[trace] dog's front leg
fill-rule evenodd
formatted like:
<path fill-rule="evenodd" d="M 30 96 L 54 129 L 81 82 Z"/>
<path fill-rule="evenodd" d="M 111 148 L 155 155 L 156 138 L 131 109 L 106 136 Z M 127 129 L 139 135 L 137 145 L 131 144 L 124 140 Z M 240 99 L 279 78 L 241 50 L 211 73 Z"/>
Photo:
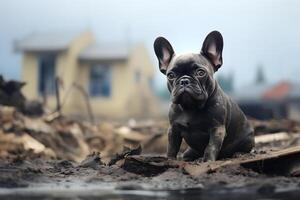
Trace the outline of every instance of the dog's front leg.
<path fill-rule="evenodd" d="M 209 142 L 204 152 L 203 160 L 204 162 L 209 161 L 215 161 L 217 158 L 221 149 L 226 132 L 226 130 L 224 126 L 220 126 L 213 129 L 210 134 Z"/>
<path fill-rule="evenodd" d="M 168 133 L 168 144 L 167 157 L 172 159 L 176 159 L 178 152 L 179 152 L 182 141 L 182 137 L 179 131 L 174 128 L 170 127 L 169 126 Z"/>

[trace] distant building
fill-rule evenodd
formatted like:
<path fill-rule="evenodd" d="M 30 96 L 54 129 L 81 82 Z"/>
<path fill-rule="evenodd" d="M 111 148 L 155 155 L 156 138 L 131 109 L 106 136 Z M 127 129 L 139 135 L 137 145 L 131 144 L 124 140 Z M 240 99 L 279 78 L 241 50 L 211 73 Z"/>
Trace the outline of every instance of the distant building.
<path fill-rule="evenodd" d="M 88 32 L 84 32 L 79 34 L 57 33 L 45 33 L 33 34 L 16 43 L 16 50 L 23 52 L 22 69 L 22 78 L 27 84 L 24 88 L 24 93 L 28 99 L 45 99 L 48 107 L 54 109 L 56 105 L 55 96 L 55 77 L 59 77 L 61 83 L 60 94 L 63 104 L 63 112 L 68 115 L 82 116 L 87 114 L 87 107 L 86 98 L 83 92 L 74 86 L 74 83 L 85 91 L 89 97 L 92 110 L 95 116 L 111 118 L 118 118 L 150 116 L 159 114 L 159 106 L 158 101 L 154 95 L 152 88 L 152 82 L 154 74 L 154 68 L 145 48 L 143 45 L 138 45 L 131 48 L 125 45 L 119 45 L 108 44 L 104 45 L 95 43 L 92 33 Z"/>
<path fill-rule="evenodd" d="M 238 103 L 243 111 L 249 116 L 258 119 L 286 118 L 296 120 L 300 120 L 300 84 L 297 84 L 285 81 L 282 81 L 275 84 L 265 84 L 267 83 L 260 84 L 256 84 L 244 87 L 234 93 L 233 97 Z"/>

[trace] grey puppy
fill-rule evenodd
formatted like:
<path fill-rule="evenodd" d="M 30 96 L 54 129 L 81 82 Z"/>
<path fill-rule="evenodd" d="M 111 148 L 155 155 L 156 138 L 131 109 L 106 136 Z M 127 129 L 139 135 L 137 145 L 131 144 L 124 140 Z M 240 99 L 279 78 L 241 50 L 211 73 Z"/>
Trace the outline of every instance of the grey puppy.
<path fill-rule="evenodd" d="M 189 147 L 183 154 L 183 159 L 187 161 L 192 161 L 203 157 L 202 161 L 212 161 L 223 158 L 230 157 L 237 152 L 250 152 L 254 145 L 254 136 L 253 129 L 248 122 L 246 117 L 237 104 L 228 96 L 223 91 L 217 82 L 214 78 L 214 74 L 221 66 L 223 62 L 222 58 L 223 42 L 222 35 L 217 31 L 213 31 L 207 35 L 203 43 L 202 48 L 200 53 L 191 53 L 179 55 L 175 55 L 174 51 L 168 40 L 162 37 L 158 37 L 154 43 L 154 50 L 159 62 L 159 68 L 161 72 L 167 76 L 167 85 L 171 94 L 172 102 L 169 113 L 170 126 L 168 130 L 168 148 L 167 155 L 169 158 L 176 159 L 178 153 L 182 142 L 183 137 Z"/>

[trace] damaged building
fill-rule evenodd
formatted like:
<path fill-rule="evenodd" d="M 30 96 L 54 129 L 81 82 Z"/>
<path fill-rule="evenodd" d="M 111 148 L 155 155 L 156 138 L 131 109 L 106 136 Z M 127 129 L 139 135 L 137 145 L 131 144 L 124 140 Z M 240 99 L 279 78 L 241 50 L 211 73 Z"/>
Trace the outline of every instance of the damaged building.
<path fill-rule="evenodd" d="M 154 72 L 154 67 L 144 45 L 100 44 L 95 42 L 94 35 L 88 31 L 79 33 L 34 33 L 16 42 L 16 50 L 22 53 L 22 68 L 21 75 L 22 81 L 27 83 L 23 90 L 25 96 L 29 99 L 38 99 L 43 102 L 49 108 L 53 110 L 57 107 L 56 92 L 56 85 L 58 85 L 61 105 L 63 113 L 70 116 L 86 117 L 91 111 L 97 117 L 114 119 L 118 118 L 154 116 L 159 114 L 158 100 L 155 95 L 152 87 Z"/>
<path fill-rule="evenodd" d="M 268 84 L 264 83 L 262 84 L 257 84 L 244 87 L 240 90 L 236 91 L 232 96 L 238 103 L 245 114 L 251 117 L 258 119 L 273 119 L 271 118 L 279 119 L 286 118 L 294 120 L 300 120 L 300 84 L 286 81 L 282 81 L 274 84 Z"/>

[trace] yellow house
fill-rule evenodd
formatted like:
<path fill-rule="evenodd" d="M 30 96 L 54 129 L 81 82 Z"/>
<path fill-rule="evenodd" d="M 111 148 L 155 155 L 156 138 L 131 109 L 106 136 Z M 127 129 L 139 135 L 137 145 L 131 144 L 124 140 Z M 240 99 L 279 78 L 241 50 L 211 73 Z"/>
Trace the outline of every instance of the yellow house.
<path fill-rule="evenodd" d="M 18 41 L 15 48 L 23 53 L 22 62 L 22 80 L 27 83 L 23 90 L 25 96 L 29 99 L 38 99 L 43 100 L 48 108 L 54 110 L 56 106 L 56 86 L 55 81 L 57 76 L 59 82 L 59 94 L 62 107 L 62 112 L 67 115 L 78 116 L 86 116 L 90 108 L 94 116 L 98 117 L 119 119 L 131 117 L 142 117 L 155 116 L 160 114 L 159 103 L 154 94 L 152 89 L 152 85 L 154 73 L 154 68 L 149 56 L 144 46 L 142 44 L 131 47 L 124 45 L 102 44 L 97 44 L 91 32 L 87 31 L 79 34 L 69 33 L 44 33 L 32 34 L 22 40 Z"/>

